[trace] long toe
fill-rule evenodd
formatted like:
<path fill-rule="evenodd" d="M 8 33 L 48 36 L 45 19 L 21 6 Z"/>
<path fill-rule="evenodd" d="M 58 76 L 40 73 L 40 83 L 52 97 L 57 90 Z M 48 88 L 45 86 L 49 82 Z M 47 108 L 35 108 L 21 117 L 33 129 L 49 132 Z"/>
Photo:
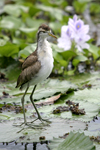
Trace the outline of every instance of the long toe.
<path fill-rule="evenodd" d="M 13 126 L 19 127 L 26 124 L 27 123 L 22 122 L 24 123 L 17 124 L 13 124 Z"/>
<path fill-rule="evenodd" d="M 52 122 L 47 119 L 40 118 L 39 120 L 43 123 L 47 122 L 49 124 Z"/>

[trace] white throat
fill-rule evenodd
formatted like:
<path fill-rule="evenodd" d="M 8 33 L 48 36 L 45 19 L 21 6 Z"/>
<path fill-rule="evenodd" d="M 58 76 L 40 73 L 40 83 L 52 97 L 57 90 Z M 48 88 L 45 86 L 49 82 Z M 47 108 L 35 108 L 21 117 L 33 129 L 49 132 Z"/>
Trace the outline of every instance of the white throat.
<path fill-rule="evenodd" d="M 41 38 L 39 39 L 37 45 L 38 43 L 37 48 L 37 53 L 39 57 L 43 57 L 45 58 L 46 56 L 50 57 L 54 57 L 52 55 L 52 50 L 48 41 L 47 42 L 47 38 Z M 44 58 L 40 58 L 42 59 Z"/>
<path fill-rule="evenodd" d="M 40 38 L 38 41 L 37 45 L 38 51 L 37 49 L 38 53 L 42 53 L 40 52 L 43 51 L 45 52 L 49 45 L 49 44 L 46 38 Z"/>

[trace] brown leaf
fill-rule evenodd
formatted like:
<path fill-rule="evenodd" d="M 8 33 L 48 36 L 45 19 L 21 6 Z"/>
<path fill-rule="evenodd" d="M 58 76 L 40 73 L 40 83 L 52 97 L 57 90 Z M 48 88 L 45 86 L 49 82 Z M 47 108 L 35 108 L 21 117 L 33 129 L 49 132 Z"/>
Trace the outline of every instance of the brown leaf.
<path fill-rule="evenodd" d="M 54 104 L 54 102 L 55 102 L 60 98 L 61 94 L 57 94 L 59 95 L 53 96 L 49 98 L 45 101 L 43 102 L 38 102 L 34 104 L 38 105 L 45 105 Z"/>
<path fill-rule="evenodd" d="M 19 62 L 23 63 L 25 61 L 23 59 L 19 59 Z"/>

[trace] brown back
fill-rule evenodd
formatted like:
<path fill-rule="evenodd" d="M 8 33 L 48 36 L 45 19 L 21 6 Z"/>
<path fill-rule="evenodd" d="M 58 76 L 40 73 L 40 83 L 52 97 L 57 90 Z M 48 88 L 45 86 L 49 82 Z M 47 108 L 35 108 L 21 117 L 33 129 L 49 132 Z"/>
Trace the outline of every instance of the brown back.
<path fill-rule="evenodd" d="M 36 73 L 38 73 L 39 69 L 41 68 L 41 64 L 38 60 L 37 54 L 37 50 L 35 51 L 26 58 L 22 66 L 22 71 L 18 78 L 16 88 L 21 86 L 29 81 L 33 78 Z"/>

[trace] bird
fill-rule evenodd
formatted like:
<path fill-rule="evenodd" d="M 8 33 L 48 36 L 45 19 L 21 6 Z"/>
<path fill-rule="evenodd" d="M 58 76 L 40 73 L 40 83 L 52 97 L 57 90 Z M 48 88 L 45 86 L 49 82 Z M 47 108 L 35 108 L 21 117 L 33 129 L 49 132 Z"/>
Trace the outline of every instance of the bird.
<path fill-rule="evenodd" d="M 57 38 L 52 32 L 50 27 L 46 24 L 43 24 L 39 26 L 37 34 L 37 45 L 36 50 L 27 57 L 24 61 L 22 65 L 22 71 L 19 76 L 17 80 L 17 83 L 16 88 L 20 88 L 20 90 L 26 89 L 21 99 L 22 106 L 24 118 L 24 124 L 26 125 L 30 125 L 27 122 L 26 117 L 25 110 L 24 106 L 25 96 L 30 86 L 34 85 L 34 87 L 30 95 L 30 100 L 33 106 L 34 107 L 37 114 L 37 119 L 34 120 L 34 121 L 38 119 L 42 122 L 47 120 L 42 118 L 34 102 L 33 96 L 34 94 L 34 92 L 37 86 L 37 84 L 41 83 L 44 80 L 48 78 L 52 71 L 53 67 L 53 57 L 52 50 L 50 44 L 47 39 L 49 37 L 51 37 L 57 39 Z"/>

